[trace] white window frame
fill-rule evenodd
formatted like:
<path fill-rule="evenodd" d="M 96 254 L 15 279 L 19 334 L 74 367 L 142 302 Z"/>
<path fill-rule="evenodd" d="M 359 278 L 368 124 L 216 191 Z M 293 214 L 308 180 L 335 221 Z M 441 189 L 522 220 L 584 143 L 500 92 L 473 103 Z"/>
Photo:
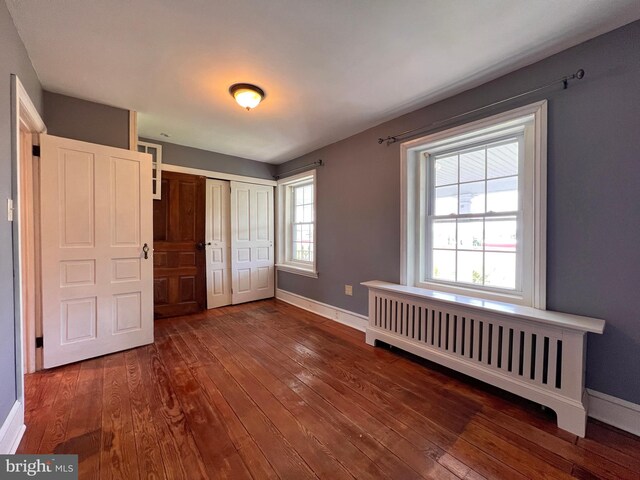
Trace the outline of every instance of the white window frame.
<path fill-rule="evenodd" d="M 544 100 L 506 112 L 406 142 L 401 145 L 401 284 L 478 298 L 528 306 L 544 310 L 546 306 L 546 193 L 547 159 L 547 101 Z M 530 124 L 524 130 L 525 159 L 522 173 L 522 188 L 520 197 L 523 229 L 518 232 L 519 251 L 522 256 L 518 264 L 523 269 L 519 274 L 522 283 L 520 291 L 508 292 L 504 290 L 434 281 L 423 281 L 424 257 L 428 244 L 425 233 L 427 200 L 429 193 L 425 152 L 434 153 L 445 148 L 453 148 L 458 144 L 462 146 L 479 141 L 490 141 L 511 131 L 522 131 L 523 118 L 529 118 Z"/>
<path fill-rule="evenodd" d="M 152 198 L 155 200 L 161 200 L 161 185 L 162 163 L 162 145 L 141 141 L 137 141 L 137 147 L 143 147 L 145 151 L 140 153 L 147 153 L 150 147 L 156 149 L 156 160 L 152 162 L 152 167 L 156 172 L 156 176 L 152 180 Z M 136 149 L 139 151 L 139 148 Z"/>
<path fill-rule="evenodd" d="M 316 170 L 311 170 L 279 180 L 277 184 L 277 197 L 278 211 L 277 222 L 278 228 L 277 247 L 277 261 L 276 266 L 278 270 L 316 278 L 318 277 L 317 266 L 317 195 Z M 292 194 L 293 188 L 309 183 L 313 184 L 314 195 L 313 200 L 314 213 L 313 226 L 313 257 L 310 263 L 292 259 L 292 223 L 293 213 Z"/>

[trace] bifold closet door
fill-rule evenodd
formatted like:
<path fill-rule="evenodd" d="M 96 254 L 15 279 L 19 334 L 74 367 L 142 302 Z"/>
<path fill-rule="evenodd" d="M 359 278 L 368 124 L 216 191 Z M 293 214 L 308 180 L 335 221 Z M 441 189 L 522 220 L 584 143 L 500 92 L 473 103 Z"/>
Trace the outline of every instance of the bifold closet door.
<path fill-rule="evenodd" d="M 207 309 L 215 308 L 231 304 L 231 258 L 230 193 L 230 183 L 227 181 L 206 179 L 206 222 L 205 231 L 206 253 L 207 301 Z"/>
<path fill-rule="evenodd" d="M 274 263 L 274 194 L 273 187 L 231 181 L 231 237 L 232 303 L 235 304 L 273 297 L 275 292 Z"/>

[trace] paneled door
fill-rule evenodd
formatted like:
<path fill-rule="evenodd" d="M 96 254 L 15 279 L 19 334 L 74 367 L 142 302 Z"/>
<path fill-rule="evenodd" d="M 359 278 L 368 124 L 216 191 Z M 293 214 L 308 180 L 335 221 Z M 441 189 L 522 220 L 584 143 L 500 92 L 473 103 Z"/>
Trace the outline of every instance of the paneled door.
<path fill-rule="evenodd" d="M 231 181 L 231 244 L 232 266 L 232 303 L 235 304 L 274 297 L 274 206 L 273 187 Z"/>
<path fill-rule="evenodd" d="M 230 224 L 230 185 L 228 181 L 206 179 L 206 223 L 205 228 L 206 256 L 207 294 L 207 309 L 215 308 L 231 304 L 231 270 L 230 253 L 231 249 Z"/>
<path fill-rule="evenodd" d="M 43 353 L 44 367 L 49 368 L 151 343 L 153 339 L 152 273 L 151 162 L 150 155 L 41 134 L 40 206 L 43 337 Z"/>
<path fill-rule="evenodd" d="M 153 200 L 154 276 L 154 314 L 156 318 L 184 315 L 198 312 L 206 309 L 205 244 L 205 178 L 200 176 L 164 171 L 161 180 L 161 200 Z"/>

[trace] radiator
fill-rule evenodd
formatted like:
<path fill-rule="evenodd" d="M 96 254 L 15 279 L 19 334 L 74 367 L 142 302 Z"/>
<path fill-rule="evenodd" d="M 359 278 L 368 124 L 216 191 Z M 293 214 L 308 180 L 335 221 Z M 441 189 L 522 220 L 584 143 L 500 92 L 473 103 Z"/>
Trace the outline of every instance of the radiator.
<path fill-rule="evenodd" d="M 453 295 L 378 281 L 362 283 L 369 288 L 369 322 L 366 332 L 366 342 L 372 346 L 381 341 L 468 375 L 553 409 L 556 413 L 559 427 L 581 437 L 585 435 L 587 410 L 584 383 L 587 333 L 603 333 L 604 320 L 559 313 Z"/>

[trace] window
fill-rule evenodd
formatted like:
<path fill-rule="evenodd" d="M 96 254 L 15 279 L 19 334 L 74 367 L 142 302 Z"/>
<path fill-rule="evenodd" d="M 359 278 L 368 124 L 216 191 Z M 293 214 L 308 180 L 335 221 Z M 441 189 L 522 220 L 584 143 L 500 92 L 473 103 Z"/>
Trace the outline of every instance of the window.
<path fill-rule="evenodd" d="M 546 159 L 544 153 L 546 145 L 546 101 L 406 143 L 402 146 L 404 168 L 403 187 L 404 224 L 403 233 L 403 283 L 424 288 L 544 308 L 545 270 L 545 209 Z"/>
<path fill-rule="evenodd" d="M 278 182 L 278 204 L 279 208 L 278 227 L 278 269 L 308 276 L 317 277 L 316 264 L 316 236 L 315 225 L 316 219 L 315 170 L 284 179 Z"/>
<path fill-rule="evenodd" d="M 161 200 L 161 180 L 162 158 L 162 145 L 139 141 L 137 146 L 138 152 L 147 153 L 152 156 L 152 189 L 153 199 Z"/>

